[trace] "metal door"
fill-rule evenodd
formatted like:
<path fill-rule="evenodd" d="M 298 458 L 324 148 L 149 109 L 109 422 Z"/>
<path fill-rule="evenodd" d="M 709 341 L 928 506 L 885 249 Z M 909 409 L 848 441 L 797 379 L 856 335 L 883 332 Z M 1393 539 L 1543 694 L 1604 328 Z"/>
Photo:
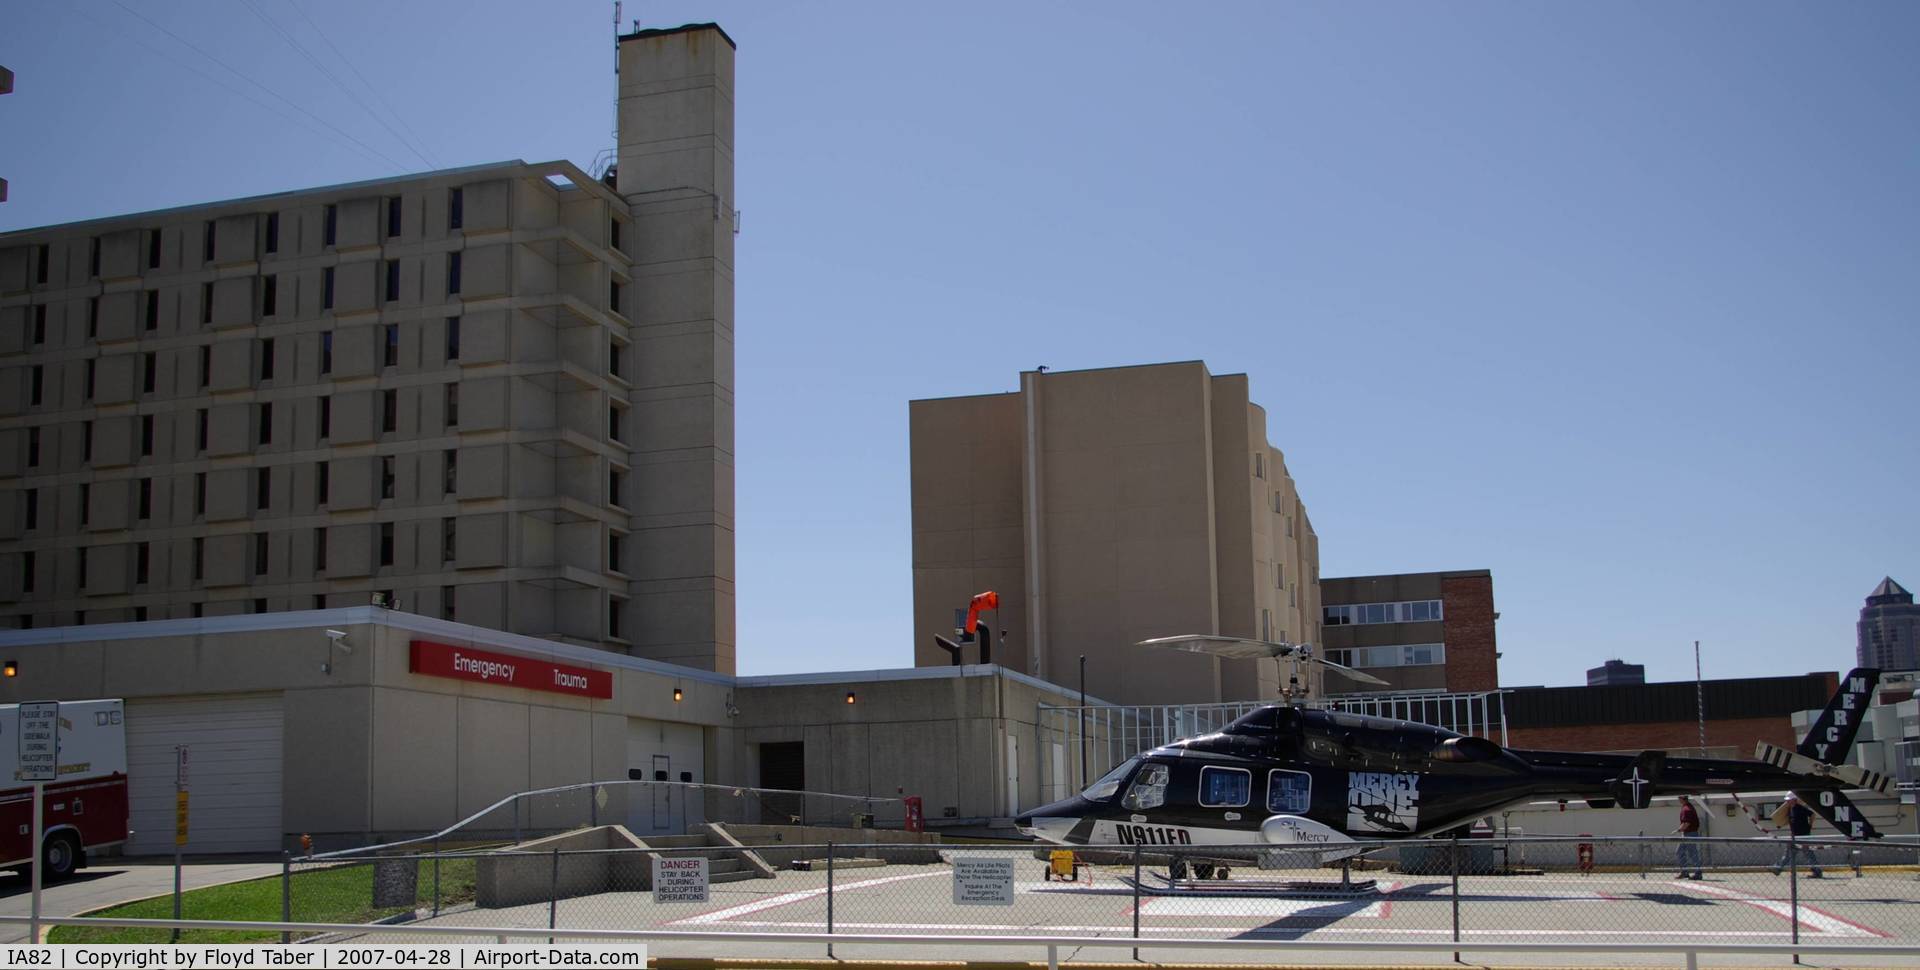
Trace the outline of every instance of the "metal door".
<path fill-rule="evenodd" d="M 650 780 L 656 783 L 648 786 L 652 791 L 652 828 L 656 831 L 676 831 L 673 825 L 671 806 L 672 785 L 667 784 L 671 779 L 671 765 L 669 756 L 657 754 L 652 756 L 652 768 Z"/>

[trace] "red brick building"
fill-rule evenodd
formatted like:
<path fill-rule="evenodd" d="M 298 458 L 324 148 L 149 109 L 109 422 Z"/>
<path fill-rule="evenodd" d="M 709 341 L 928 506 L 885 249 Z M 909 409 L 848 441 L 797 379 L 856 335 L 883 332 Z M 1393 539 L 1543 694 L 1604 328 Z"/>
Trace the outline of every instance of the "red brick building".
<path fill-rule="evenodd" d="M 1496 613 L 1489 570 L 1455 571 L 1321 579 L 1325 659 L 1363 670 L 1389 683 L 1389 688 L 1362 688 L 1334 677 L 1326 681 L 1329 692 L 1360 690 L 1480 692 L 1498 689 Z"/>

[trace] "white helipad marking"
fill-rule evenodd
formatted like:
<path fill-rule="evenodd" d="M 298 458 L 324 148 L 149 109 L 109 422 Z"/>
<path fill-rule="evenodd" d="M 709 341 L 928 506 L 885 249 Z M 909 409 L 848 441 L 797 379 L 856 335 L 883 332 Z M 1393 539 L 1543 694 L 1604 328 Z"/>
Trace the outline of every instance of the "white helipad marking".
<path fill-rule="evenodd" d="M 887 932 L 1045 932 L 1129 935 L 1132 927 L 1109 925 L 954 924 L 950 923 L 860 923 L 835 921 L 835 930 Z M 1598 930 L 1479 930 L 1463 929 L 1462 937 L 1596 937 L 1617 939 L 1628 937 L 1722 938 L 1754 938 L 1780 940 L 1780 931 L 1621 930 L 1608 929 Z M 1304 936 L 1335 934 L 1450 935 L 1450 929 L 1321 927 L 1306 931 L 1284 928 L 1269 930 L 1244 926 L 1203 926 L 1182 925 L 1158 927 L 1142 926 L 1141 935 L 1211 933 L 1245 935 L 1276 933 Z M 764 921 L 737 920 L 726 923 L 729 927 L 802 930 L 825 929 L 825 921 Z"/>
<path fill-rule="evenodd" d="M 1209 898 L 1183 897 L 1156 897 L 1145 901 L 1141 907 L 1142 916 L 1161 917 L 1249 917 L 1264 919 L 1278 919 L 1298 916 L 1304 913 L 1345 918 L 1377 918 L 1383 916 L 1383 900 L 1331 900 L 1243 897 Z"/>
<path fill-rule="evenodd" d="M 787 893 L 729 907 L 674 921 L 673 925 L 686 924 L 702 924 L 730 920 L 734 917 L 823 896 L 828 892 L 824 885 L 817 888 Z M 935 871 L 884 877 L 840 884 L 833 887 L 836 894 L 856 889 L 915 879 L 926 878 L 944 873 Z"/>
<path fill-rule="evenodd" d="M 1803 901 L 1799 907 L 1799 924 L 1816 932 L 1844 937 L 1877 937 L 1886 938 L 1888 934 L 1840 918 L 1811 907 Z M 1790 901 L 1754 895 L 1726 888 L 1703 885 L 1696 881 L 1692 883 L 1676 882 L 1673 885 L 1752 906 L 1774 914 L 1785 920 L 1792 920 L 1793 905 Z"/>

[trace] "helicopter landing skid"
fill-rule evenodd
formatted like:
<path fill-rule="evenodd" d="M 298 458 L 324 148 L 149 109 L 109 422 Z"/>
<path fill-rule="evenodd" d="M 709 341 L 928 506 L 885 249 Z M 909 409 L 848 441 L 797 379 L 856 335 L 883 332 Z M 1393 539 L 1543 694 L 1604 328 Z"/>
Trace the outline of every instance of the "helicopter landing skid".
<path fill-rule="evenodd" d="M 1350 898 L 1377 894 L 1380 890 L 1375 879 L 1352 880 L 1344 873 L 1341 882 L 1305 880 L 1265 880 L 1243 879 L 1222 880 L 1176 879 L 1157 873 L 1150 873 L 1137 882 L 1129 875 L 1118 876 L 1121 882 L 1148 896 L 1177 896 L 1207 898 L 1239 898 L 1246 897 L 1269 898 Z"/>

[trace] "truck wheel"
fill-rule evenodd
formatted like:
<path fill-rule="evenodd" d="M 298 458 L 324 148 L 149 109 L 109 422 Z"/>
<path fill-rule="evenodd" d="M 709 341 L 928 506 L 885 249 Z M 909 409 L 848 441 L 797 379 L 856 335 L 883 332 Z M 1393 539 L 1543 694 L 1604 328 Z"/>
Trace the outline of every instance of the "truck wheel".
<path fill-rule="evenodd" d="M 41 860 L 44 867 L 42 876 L 43 882 L 56 882 L 72 876 L 79 866 L 81 850 L 77 840 L 69 833 L 62 832 L 49 837 L 45 841 L 41 855 Z"/>

